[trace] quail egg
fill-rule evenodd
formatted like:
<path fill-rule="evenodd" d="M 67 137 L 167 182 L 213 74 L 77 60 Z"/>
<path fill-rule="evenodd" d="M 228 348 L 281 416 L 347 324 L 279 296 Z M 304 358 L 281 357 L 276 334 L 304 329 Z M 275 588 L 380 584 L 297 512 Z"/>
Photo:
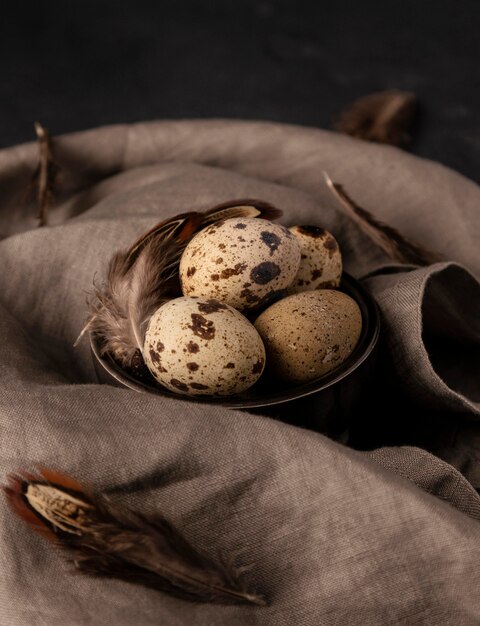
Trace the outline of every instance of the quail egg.
<path fill-rule="evenodd" d="M 252 324 L 238 311 L 226 304 L 213 299 L 179 297 L 164 304 L 155 312 L 150 320 L 146 333 L 143 352 L 146 365 L 158 382 L 174 392 L 189 395 L 212 395 L 225 396 L 242 392 L 254 384 L 262 374 L 265 363 L 265 351 L 261 338 Z"/>
<path fill-rule="evenodd" d="M 342 271 L 342 256 L 337 242 L 331 233 L 317 226 L 305 226 L 295 225 L 289 229 L 296 237 L 301 249 L 301 258 L 299 270 L 288 293 L 296 293 L 309 290 L 335 288 L 339 288 Z"/>
<path fill-rule="evenodd" d="M 184 295 L 218 299 L 240 310 L 254 309 L 268 304 L 282 296 L 293 281 L 300 266 L 300 247 L 294 234 L 283 226 L 266 220 L 255 218 L 232 218 L 211 225 L 198 233 L 188 244 L 181 258 L 179 272 Z"/>
<path fill-rule="evenodd" d="M 303 292 L 291 295 L 273 304 L 260 315 L 255 322 L 255 326 L 263 339 L 267 355 L 268 370 L 275 376 L 293 383 L 303 383 L 311 381 L 331 371 L 343 362 L 353 351 L 360 336 L 362 325 L 361 312 L 357 304 L 352 298 L 340 291 L 327 289 Z"/>

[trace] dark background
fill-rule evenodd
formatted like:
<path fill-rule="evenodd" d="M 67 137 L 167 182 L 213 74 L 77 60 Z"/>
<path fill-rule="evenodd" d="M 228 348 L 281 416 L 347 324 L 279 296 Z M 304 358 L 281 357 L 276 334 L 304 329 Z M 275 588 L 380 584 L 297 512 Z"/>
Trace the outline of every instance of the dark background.
<path fill-rule="evenodd" d="M 331 128 L 333 119 L 347 103 L 370 92 L 394 87 L 413 91 L 420 97 L 421 113 L 413 152 L 442 162 L 479 181 L 480 131 L 479 63 L 480 59 L 480 0 L 327 1 L 251 0 L 196 2 L 189 0 L 146 2 L 27 0 L 0 4 L 0 147 L 33 139 L 33 121 L 40 120 L 54 135 L 106 124 L 161 118 L 224 117 L 262 119 Z"/>

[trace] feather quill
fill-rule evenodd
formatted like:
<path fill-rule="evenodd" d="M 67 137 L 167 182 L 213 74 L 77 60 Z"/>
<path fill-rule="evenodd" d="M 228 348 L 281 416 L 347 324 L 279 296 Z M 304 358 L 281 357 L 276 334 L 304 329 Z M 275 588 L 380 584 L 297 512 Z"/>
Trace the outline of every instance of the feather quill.
<path fill-rule="evenodd" d="M 334 128 L 340 132 L 345 133 L 357 138 L 369 141 L 398 146 L 403 146 L 411 142 L 410 130 L 413 124 L 417 107 L 417 99 L 413 93 L 396 90 L 388 90 L 368 95 L 357 100 L 348 108 L 342 112 Z"/>
<path fill-rule="evenodd" d="M 141 376 L 144 369 L 142 354 L 144 336 L 149 319 L 156 309 L 167 300 L 182 295 L 177 271 L 181 254 L 192 237 L 201 229 L 212 223 L 235 217 L 259 217 L 265 219 L 275 219 L 281 215 L 280 211 L 268 203 L 255 200 L 238 200 L 219 204 L 204 213 L 192 212 L 179 215 L 160 223 L 139 238 L 128 250 L 117 252 L 110 261 L 105 282 L 102 286 L 95 285 L 94 296 L 89 303 L 90 316 L 76 343 L 87 330 L 102 338 L 101 354 L 108 353 L 126 370 Z"/>
<path fill-rule="evenodd" d="M 391 258 L 402 263 L 412 263 L 418 265 L 428 265 L 436 262 L 440 259 L 435 253 L 407 239 L 396 229 L 375 218 L 370 212 L 356 204 L 347 194 L 341 185 L 333 182 L 325 171 L 324 176 L 328 187 L 340 204 L 347 216 L 355 222 L 367 236 Z"/>
<path fill-rule="evenodd" d="M 14 512 L 34 529 L 63 550 L 79 572 L 90 575 L 115 578 L 164 592 L 191 601 L 230 604 L 243 603 L 261 605 L 267 604 L 262 596 L 247 590 L 240 579 L 241 569 L 215 562 L 195 548 L 163 516 L 148 517 L 111 502 L 101 494 L 90 492 L 70 477 L 42 467 L 38 474 L 22 473 L 8 477 L 8 483 L 3 489 Z"/>
<path fill-rule="evenodd" d="M 35 130 L 37 138 L 38 150 L 38 164 L 33 174 L 25 197 L 30 198 L 34 193 L 36 197 L 38 213 L 37 218 L 39 221 L 38 226 L 43 226 L 47 224 L 48 210 L 54 200 L 55 189 L 59 172 L 59 168 L 54 156 L 53 141 L 47 129 L 38 122 L 35 122 Z"/>

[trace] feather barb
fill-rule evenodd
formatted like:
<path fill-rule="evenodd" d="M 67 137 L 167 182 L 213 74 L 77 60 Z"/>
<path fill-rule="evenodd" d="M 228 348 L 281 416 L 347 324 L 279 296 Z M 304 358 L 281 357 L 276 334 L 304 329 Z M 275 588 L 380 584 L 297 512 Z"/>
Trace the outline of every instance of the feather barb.
<path fill-rule="evenodd" d="M 438 261 L 438 256 L 431 251 L 408 239 L 397 230 L 374 217 L 370 212 L 356 204 L 340 184 L 334 183 L 325 171 L 324 177 L 328 187 L 343 209 L 345 214 L 360 227 L 363 232 L 392 259 L 402 263 L 410 263 L 418 265 L 428 265 Z"/>

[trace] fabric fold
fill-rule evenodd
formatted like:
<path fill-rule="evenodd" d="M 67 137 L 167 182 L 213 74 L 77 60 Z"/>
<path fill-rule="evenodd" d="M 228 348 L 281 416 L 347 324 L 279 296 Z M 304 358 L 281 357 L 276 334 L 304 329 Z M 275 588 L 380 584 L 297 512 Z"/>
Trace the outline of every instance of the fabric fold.
<path fill-rule="evenodd" d="M 401 273 L 379 274 L 364 281 L 380 306 L 390 354 L 398 376 L 398 385 L 410 396 L 430 409 L 443 411 L 448 410 L 478 418 L 480 413 L 480 283 L 464 268 L 450 262 Z"/>
<path fill-rule="evenodd" d="M 37 146 L 30 144 L 0 151 L 0 478 L 11 472 L 39 464 L 56 468 L 142 513 L 162 512 L 193 544 L 214 556 L 239 554 L 239 565 L 250 565 L 249 586 L 268 597 L 269 607 L 195 605 L 127 583 L 73 575 L 59 555 L 21 524 L 0 499 L 0 623 L 10 626 L 73 624 L 241 626 L 247 623 L 262 625 L 425 624 L 467 626 L 479 623 L 480 498 L 473 487 L 480 487 L 479 373 L 480 289 L 474 275 L 480 275 L 478 250 L 480 190 L 474 183 L 443 167 L 389 147 L 372 145 L 325 131 L 271 123 L 224 120 L 185 120 L 114 126 L 54 138 L 61 182 L 48 228 L 36 229 L 35 207 L 21 199 L 36 164 Z M 203 210 L 227 199 L 251 197 L 270 201 L 284 210 L 284 224 L 317 224 L 332 231 L 340 243 L 347 272 L 362 280 L 378 302 L 383 319 L 382 352 L 365 401 L 351 417 L 351 442 L 367 452 L 334 442 L 321 434 L 258 415 L 97 384 L 88 342 L 72 347 L 86 319 L 86 300 L 112 254 L 162 219 L 187 210 Z M 323 169 L 344 186 L 358 202 L 405 233 L 441 253 L 446 261 L 426 268 L 394 265 L 341 213 L 322 182 Z"/>
<path fill-rule="evenodd" d="M 461 473 L 449 464 L 424 450 L 411 446 L 395 447 L 389 447 L 381 448 L 365 453 L 367 457 L 398 474 L 410 480 L 425 491 L 448 502 L 459 510 L 480 521 L 480 496 L 474 488 Z"/>

